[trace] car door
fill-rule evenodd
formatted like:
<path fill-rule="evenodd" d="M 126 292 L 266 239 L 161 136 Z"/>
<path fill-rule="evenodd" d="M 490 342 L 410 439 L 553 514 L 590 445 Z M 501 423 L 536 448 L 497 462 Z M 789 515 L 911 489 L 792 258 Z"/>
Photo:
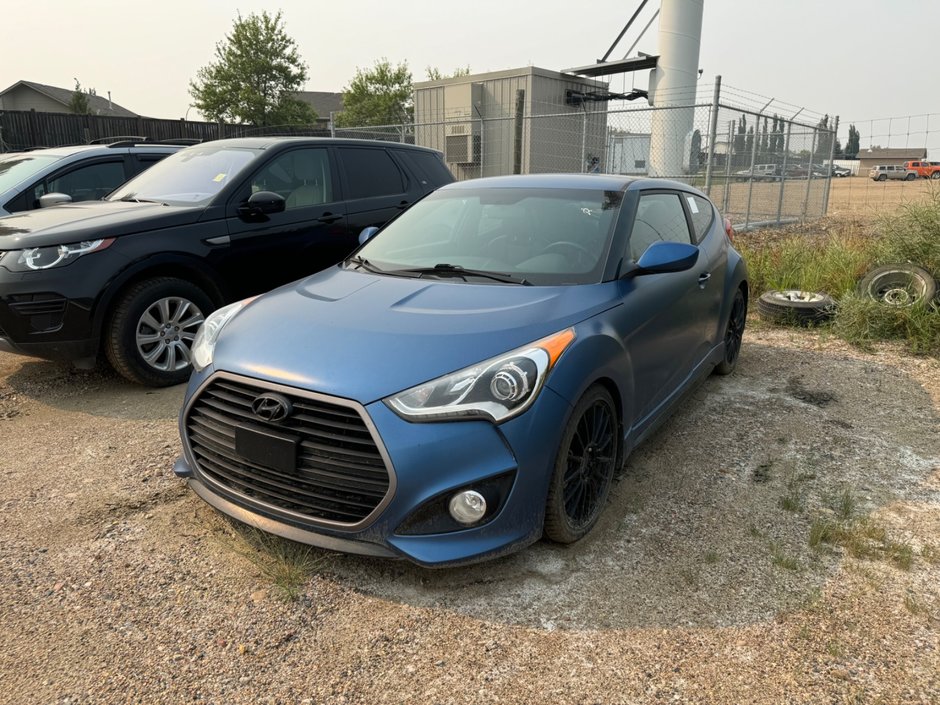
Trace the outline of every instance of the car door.
<path fill-rule="evenodd" d="M 397 215 L 423 194 L 409 178 L 387 150 L 381 147 L 343 146 L 336 147 L 346 200 L 348 221 L 351 232 L 358 234 L 364 227 L 375 226 L 380 227 Z"/>
<path fill-rule="evenodd" d="M 305 146 L 278 152 L 258 167 L 244 182 L 227 205 L 228 242 L 224 252 L 217 253 L 217 267 L 236 294 L 245 295 L 264 291 L 311 274 L 338 261 L 353 248 L 356 239 L 348 232 L 344 205 L 339 187 L 335 164 L 329 147 L 309 147 Z M 245 205 L 250 195 L 261 191 L 275 192 L 285 199 L 284 211 L 260 216 L 247 213 Z"/>
<path fill-rule="evenodd" d="M 625 331 L 623 343 L 630 360 L 635 398 L 633 423 L 638 431 L 655 418 L 655 413 L 690 377 L 710 348 L 706 338 L 706 330 L 714 303 L 711 287 L 710 262 L 700 252 L 699 258 L 691 269 L 680 272 L 635 275 L 621 281 L 621 293 L 624 303 L 619 314 L 625 318 L 619 322 L 619 330 Z M 635 262 L 652 243 L 664 241 L 695 244 L 681 195 L 676 191 L 657 190 L 640 192 L 627 246 L 626 258 Z"/>

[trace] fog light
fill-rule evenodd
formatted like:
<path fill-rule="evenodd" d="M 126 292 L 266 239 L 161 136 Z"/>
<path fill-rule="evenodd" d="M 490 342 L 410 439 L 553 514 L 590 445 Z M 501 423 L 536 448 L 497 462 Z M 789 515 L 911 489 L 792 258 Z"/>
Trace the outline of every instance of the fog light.
<path fill-rule="evenodd" d="M 471 490 L 456 493 L 451 499 L 449 503 L 449 511 L 452 517 L 459 523 L 469 525 L 477 522 L 485 516 L 487 506 L 485 498 L 478 492 Z"/>

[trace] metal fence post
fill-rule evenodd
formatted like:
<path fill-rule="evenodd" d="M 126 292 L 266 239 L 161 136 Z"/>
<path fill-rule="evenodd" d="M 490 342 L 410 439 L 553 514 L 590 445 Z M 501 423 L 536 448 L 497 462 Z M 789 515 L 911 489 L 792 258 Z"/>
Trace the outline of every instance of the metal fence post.
<path fill-rule="evenodd" d="M 807 212 L 812 180 L 812 162 L 815 152 L 817 137 L 817 129 L 814 127 L 810 152 L 809 161 L 807 165 L 807 169 L 806 186 L 802 208 L 801 219 L 805 220 Z"/>
<path fill-rule="evenodd" d="M 709 133 L 709 144 L 706 168 L 706 173 L 704 190 L 706 194 L 710 196 L 712 177 L 712 173 L 715 150 L 715 142 L 717 138 L 717 133 L 718 113 L 720 96 L 721 76 L 717 75 L 715 81 L 714 93 L 712 104 L 710 108 Z"/>
<path fill-rule="evenodd" d="M 786 175 L 789 152 L 789 148 L 793 122 L 787 122 L 787 130 L 784 147 L 783 160 L 781 167 L 781 175 L 780 190 L 778 200 L 778 205 L 776 217 L 776 223 L 779 225 L 781 221 L 782 209 L 783 204 L 786 179 Z"/>
<path fill-rule="evenodd" d="M 582 126 L 581 155 L 581 173 L 585 173 L 587 171 L 586 146 L 587 115 L 586 106 L 582 105 L 583 112 Z"/>
<path fill-rule="evenodd" d="M 732 141 L 734 134 L 735 121 L 731 120 L 729 124 L 728 140 L 725 157 L 726 166 L 725 173 L 725 178 L 722 213 L 727 213 L 729 207 L 731 176 L 731 159 Z"/>
<path fill-rule="evenodd" d="M 760 120 L 760 114 L 758 114 L 756 123 L 753 129 L 752 149 L 748 179 L 748 194 L 744 228 L 747 229 L 750 219 L 751 210 L 754 179 L 754 169 L 756 162 L 757 149 L 759 140 L 759 132 L 757 128 Z"/>
<path fill-rule="evenodd" d="M 832 184 L 833 172 L 833 163 L 835 143 L 837 139 L 839 123 L 839 116 L 836 115 L 830 141 L 830 145 L 828 170 L 825 189 L 823 197 L 822 210 L 821 215 L 826 215 L 828 211 L 828 203 Z"/>

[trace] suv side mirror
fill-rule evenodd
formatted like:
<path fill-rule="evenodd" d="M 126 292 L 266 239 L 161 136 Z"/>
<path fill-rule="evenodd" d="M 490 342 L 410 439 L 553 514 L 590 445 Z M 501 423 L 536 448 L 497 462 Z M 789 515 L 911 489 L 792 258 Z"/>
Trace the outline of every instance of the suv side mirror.
<path fill-rule="evenodd" d="M 358 241 L 360 245 L 364 244 L 370 239 L 378 232 L 379 228 L 374 226 L 370 226 L 363 229 L 360 233 L 358 237 Z"/>
<path fill-rule="evenodd" d="M 47 193 L 40 197 L 39 202 L 40 209 L 66 203 L 72 203 L 72 197 L 63 193 L 53 192 L 51 193 Z"/>
<path fill-rule="evenodd" d="M 286 209 L 286 200 L 280 195 L 276 193 L 268 191 L 259 191 L 251 195 L 245 204 L 239 207 L 239 213 L 244 216 L 254 217 L 282 212 Z"/>
<path fill-rule="evenodd" d="M 699 256 L 699 249 L 691 244 L 671 242 L 657 242 L 650 245 L 637 261 L 635 274 L 648 274 L 686 271 L 694 266 Z"/>

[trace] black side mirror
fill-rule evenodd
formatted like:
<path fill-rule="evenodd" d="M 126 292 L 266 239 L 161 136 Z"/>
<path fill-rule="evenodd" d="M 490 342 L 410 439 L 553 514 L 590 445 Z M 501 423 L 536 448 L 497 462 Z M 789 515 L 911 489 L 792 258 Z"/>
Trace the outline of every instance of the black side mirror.
<path fill-rule="evenodd" d="M 286 209 L 286 200 L 280 195 L 276 193 L 268 191 L 261 191 L 253 193 L 245 203 L 239 207 L 239 213 L 244 216 L 254 217 L 282 212 Z"/>
<path fill-rule="evenodd" d="M 649 246 L 636 263 L 636 268 L 631 272 L 635 275 L 686 271 L 694 266 L 699 256 L 699 248 L 688 243 L 664 242 L 656 242 Z"/>

